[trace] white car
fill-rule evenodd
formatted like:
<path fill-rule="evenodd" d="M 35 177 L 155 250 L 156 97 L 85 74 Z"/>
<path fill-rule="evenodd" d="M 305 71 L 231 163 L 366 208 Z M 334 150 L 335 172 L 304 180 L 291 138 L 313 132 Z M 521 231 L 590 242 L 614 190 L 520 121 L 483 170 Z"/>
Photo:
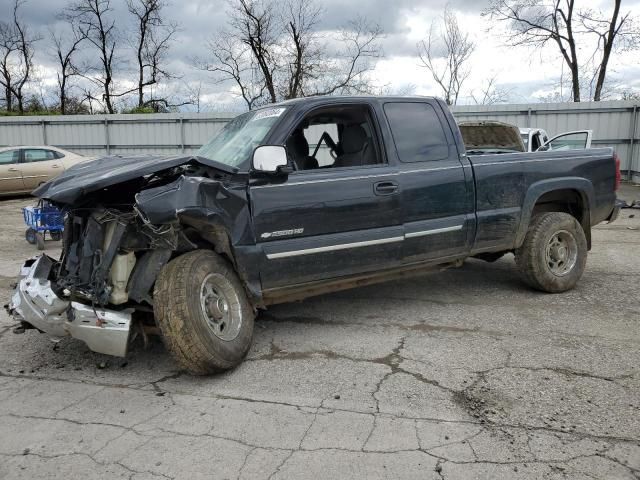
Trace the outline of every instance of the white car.
<path fill-rule="evenodd" d="M 92 159 L 94 157 L 87 157 L 59 148 L 51 146 L 14 146 L 0 148 L 0 195 L 8 195 L 29 193 L 40 185 L 62 173 L 66 169 L 78 163 Z"/>
<path fill-rule="evenodd" d="M 520 128 L 520 133 L 527 152 L 533 152 L 539 150 L 558 150 L 581 149 L 591 148 L 592 130 L 584 130 L 567 132 L 557 135 L 550 139 L 546 131 L 540 128 Z"/>

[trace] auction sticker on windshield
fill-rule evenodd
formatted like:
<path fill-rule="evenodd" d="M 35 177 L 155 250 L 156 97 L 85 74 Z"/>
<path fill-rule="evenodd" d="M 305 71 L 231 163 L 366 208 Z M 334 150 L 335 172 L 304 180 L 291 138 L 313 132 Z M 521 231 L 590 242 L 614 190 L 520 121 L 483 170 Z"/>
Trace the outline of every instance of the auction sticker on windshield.
<path fill-rule="evenodd" d="M 274 117 L 279 117 L 285 110 L 285 108 L 268 108 L 270 109 L 261 110 L 256 113 L 251 119 L 250 121 L 254 121 Z"/>

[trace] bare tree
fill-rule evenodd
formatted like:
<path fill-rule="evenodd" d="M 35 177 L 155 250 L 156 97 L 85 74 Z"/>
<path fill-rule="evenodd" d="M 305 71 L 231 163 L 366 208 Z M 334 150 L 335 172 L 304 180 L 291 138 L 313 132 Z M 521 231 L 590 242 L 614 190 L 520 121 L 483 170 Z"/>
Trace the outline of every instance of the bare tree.
<path fill-rule="evenodd" d="M 137 28 L 134 47 L 136 54 L 138 107 L 143 107 L 150 104 L 161 102 L 167 99 L 156 99 L 152 98 L 145 103 L 145 88 L 156 84 L 162 79 L 173 77 L 163 65 L 172 40 L 178 30 L 177 24 L 166 21 L 163 17 L 162 12 L 166 5 L 162 0 L 127 0 L 128 11 L 135 17 Z"/>
<path fill-rule="evenodd" d="M 9 111 L 13 111 L 13 88 L 14 74 L 13 57 L 15 52 L 17 52 L 17 43 L 15 33 L 11 24 L 4 22 L 0 22 L 0 72 L 1 76 L 0 81 L 4 91 L 4 96 L 5 108 Z"/>
<path fill-rule="evenodd" d="M 509 103 L 510 92 L 506 89 L 500 86 L 497 82 L 497 77 L 495 75 L 486 80 L 486 82 L 480 89 L 479 93 L 472 92 L 471 96 L 475 104 L 480 105 L 490 105 L 504 103 Z"/>
<path fill-rule="evenodd" d="M 311 0 L 289 0 L 283 4 L 277 5 L 274 0 L 233 0 L 232 16 L 229 23 L 230 29 L 208 42 L 212 57 L 206 60 L 196 60 L 197 66 L 204 70 L 217 73 L 221 82 L 232 81 L 249 109 L 262 104 L 303 96 L 365 91 L 369 84 L 367 74 L 372 68 L 372 64 L 380 55 L 379 41 L 382 30 L 361 19 L 350 22 L 337 39 L 331 38 L 319 31 L 318 26 L 323 11 Z M 341 49 L 331 48 L 337 44 L 341 45 Z"/>
<path fill-rule="evenodd" d="M 96 84 L 102 91 L 102 100 L 108 113 L 115 113 L 114 98 L 131 92 L 115 94 L 113 88 L 115 63 L 114 58 L 117 42 L 114 19 L 109 17 L 112 11 L 110 0 L 78 0 L 66 8 L 65 16 L 75 27 L 83 37 L 98 50 L 99 57 L 97 65 L 92 63 L 85 66 L 80 74 L 85 78 Z"/>
<path fill-rule="evenodd" d="M 509 31 L 507 42 L 511 45 L 518 46 L 524 45 L 541 48 L 550 43 L 555 45 L 570 73 L 573 102 L 581 101 L 581 83 L 590 62 L 595 64 L 593 76 L 595 84 L 593 99 L 597 101 L 601 99 L 606 78 L 607 69 L 611 54 L 616 48 L 617 44 L 625 42 L 628 46 L 637 43 L 638 33 L 631 28 L 631 17 L 629 13 L 621 16 L 620 11 L 621 0 L 613 0 L 613 11 L 610 16 L 591 10 L 578 8 L 575 0 L 493 0 L 483 14 L 500 23 L 506 24 Z M 585 60 L 579 57 L 580 50 L 578 47 L 579 39 L 587 35 L 596 35 L 598 40 L 591 56 Z"/>
<path fill-rule="evenodd" d="M 290 0 L 285 6 L 284 16 L 283 20 L 286 40 L 284 46 L 290 62 L 285 66 L 287 79 L 283 86 L 284 90 L 281 94 L 282 98 L 289 99 L 304 96 L 304 87 L 307 80 L 314 77 L 314 72 L 320 69 L 322 51 L 318 44 L 318 36 L 315 30 L 322 12 L 321 8 L 313 3 L 313 0 Z"/>
<path fill-rule="evenodd" d="M 62 34 L 51 30 L 50 35 L 51 41 L 55 49 L 54 56 L 57 62 L 57 73 L 56 71 L 60 113 L 64 115 L 67 113 L 67 101 L 69 96 L 70 82 L 72 77 L 79 75 L 78 69 L 73 61 L 74 57 L 77 54 L 79 46 L 87 38 L 75 28 L 71 28 L 71 33 L 70 37 L 66 37 Z"/>
<path fill-rule="evenodd" d="M 458 23 L 456 15 L 447 4 L 443 17 L 442 27 L 439 32 L 436 25 L 432 23 L 428 36 L 418 44 L 418 53 L 421 65 L 429 70 L 434 80 L 442 90 L 446 103 L 450 105 L 456 104 L 463 85 L 469 76 L 470 70 L 465 67 L 475 49 L 475 43 L 470 39 L 468 34 L 463 32 Z"/>
<path fill-rule="evenodd" d="M 601 11 L 587 10 L 580 12 L 580 22 L 586 34 L 595 35 L 597 39 L 597 45 L 593 56 L 600 52 L 600 57 L 597 65 L 594 70 L 595 88 L 593 96 L 593 101 L 599 101 L 603 96 L 603 91 L 605 84 L 607 71 L 612 52 L 617 48 L 624 49 L 632 49 L 637 47 L 640 40 L 640 33 L 632 27 L 633 19 L 629 12 L 621 15 L 620 11 L 621 5 L 621 0 L 613 0 L 614 6 L 610 17 Z"/>
<path fill-rule="evenodd" d="M 6 108 L 9 112 L 13 110 L 13 99 L 17 101 L 17 109 L 21 114 L 24 110 L 24 88 L 31 78 L 33 67 L 34 46 L 35 42 L 39 41 L 40 37 L 29 32 L 27 25 L 19 19 L 19 9 L 24 4 L 24 0 L 14 0 L 11 22 L 0 22 L 0 84 L 4 88 Z"/>
<path fill-rule="evenodd" d="M 209 61 L 196 60 L 197 68 L 220 75 L 219 83 L 230 80 L 234 82 L 244 102 L 249 110 L 268 101 L 264 96 L 267 89 L 266 83 L 258 69 L 252 62 L 252 55 L 249 47 L 226 36 L 210 41 L 208 45 L 213 58 Z"/>
<path fill-rule="evenodd" d="M 235 0 L 231 14 L 229 38 L 234 38 L 247 47 L 264 80 L 264 86 L 268 94 L 270 102 L 276 102 L 277 98 L 275 82 L 275 74 L 278 67 L 277 58 L 277 40 L 280 33 L 277 24 L 278 20 L 274 14 L 273 4 L 263 0 Z"/>
<path fill-rule="evenodd" d="M 380 25 L 369 23 L 365 18 L 361 17 L 348 22 L 345 28 L 343 28 L 338 39 L 339 44 L 344 45 L 343 49 L 329 54 L 330 59 L 324 61 L 313 79 L 306 95 L 321 95 L 358 93 L 359 94 L 371 93 L 374 89 L 368 76 L 374 67 L 376 61 L 383 55 L 379 42 L 383 35 Z"/>

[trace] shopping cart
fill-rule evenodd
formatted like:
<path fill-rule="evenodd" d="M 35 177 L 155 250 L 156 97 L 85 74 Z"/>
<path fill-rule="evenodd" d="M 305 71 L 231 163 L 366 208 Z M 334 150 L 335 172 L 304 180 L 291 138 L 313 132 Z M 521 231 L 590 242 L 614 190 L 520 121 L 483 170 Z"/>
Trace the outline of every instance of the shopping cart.
<path fill-rule="evenodd" d="M 44 244 L 47 234 L 51 240 L 57 241 L 61 240 L 64 227 L 63 214 L 58 208 L 43 200 L 39 200 L 38 205 L 23 208 L 24 221 L 28 227 L 25 233 L 26 240 L 31 244 L 36 244 L 39 250 L 44 250 Z"/>

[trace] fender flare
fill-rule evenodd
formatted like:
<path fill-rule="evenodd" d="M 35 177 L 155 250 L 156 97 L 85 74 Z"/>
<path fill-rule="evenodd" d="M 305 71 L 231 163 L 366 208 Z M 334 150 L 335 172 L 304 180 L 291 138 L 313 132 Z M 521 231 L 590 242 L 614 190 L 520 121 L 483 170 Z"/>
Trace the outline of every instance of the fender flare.
<path fill-rule="evenodd" d="M 558 190 L 575 190 L 582 196 L 583 204 L 583 226 L 588 239 L 590 236 L 586 230 L 591 228 L 591 213 L 595 200 L 594 188 L 591 182 L 585 178 L 577 177 L 560 177 L 562 178 L 547 179 L 536 182 L 530 185 L 527 191 L 523 202 L 521 219 L 516 233 L 515 248 L 519 247 L 523 242 L 526 235 L 534 207 L 540 197 L 547 193 Z M 585 224 L 587 220 L 589 224 Z"/>

